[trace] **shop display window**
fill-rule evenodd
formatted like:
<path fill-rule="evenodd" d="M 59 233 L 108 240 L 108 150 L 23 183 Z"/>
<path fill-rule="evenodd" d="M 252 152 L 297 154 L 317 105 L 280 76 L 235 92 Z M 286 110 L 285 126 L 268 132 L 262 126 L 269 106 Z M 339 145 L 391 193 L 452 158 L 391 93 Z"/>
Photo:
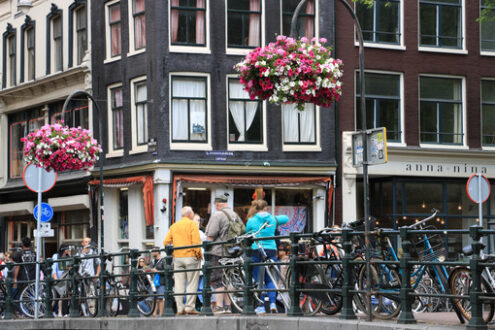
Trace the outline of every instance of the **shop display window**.
<path fill-rule="evenodd" d="M 120 238 L 125 240 L 129 239 L 128 216 L 128 188 L 121 188 L 119 191 L 119 220 Z"/>

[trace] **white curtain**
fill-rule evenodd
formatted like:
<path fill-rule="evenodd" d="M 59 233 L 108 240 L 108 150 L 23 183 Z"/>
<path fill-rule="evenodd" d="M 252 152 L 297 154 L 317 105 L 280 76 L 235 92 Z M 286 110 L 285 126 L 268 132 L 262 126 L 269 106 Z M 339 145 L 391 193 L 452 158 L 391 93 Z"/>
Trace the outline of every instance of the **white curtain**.
<path fill-rule="evenodd" d="M 310 143 L 315 143 L 315 108 L 313 104 L 306 104 L 304 111 L 300 112 L 300 118 L 301 138 L 301 142 Z"/>
<path fill-rule="evenodd" d="M 300 112 L 294 104 L 282 104 L 284 132 L 284 143 L 314 143 L 316 134 L 315 131 L 315 108 L 313 104 L 305 104 L 305 109 Z M 299 137 L 299 130 L 301 135 Z"/>
<path fill-rule="evenodd" d="M 258 107 L 258 102 L 236 101 L 229 101 L 229 108 L 231 113 L 234 120 L 235 125 L 240 134 L 237 140 L 239 142 L 245 141 L 245 134 L 250 128 L 254 120 Z M 230 82 L 229 87 L 229 97 L 232 99 L 243 99 L 250 100 L 248 93 L 243 89 L 243 85 L 238 82 Z M 244 103 L 245 104 L 246 118 L 244 122 Z"/>
<path fill-rule="evenodd" d="M 172 136 L 174 140 L 188 140 L 188 101 L 185 99 L 174 99 L 172 105 Z M 205 81 L 201 79 L 173 79 L 172 88 L 172 94 L 174 98 L 181 97 L 187 98 L 196 97 L 206 97 L 206 90 Z M 193 125 L 200 125 L 203 129 L 203 133 L 191 135 L 191 139 L 198 140 L 205 140 L 206 136 L 206 105 L 204 100 L 190 100 L 190 109 L 191 113 L 190 118 L 190 124 L 191 134 L 193 131 Z"/>
<path fill-rule="evenodd" d="M 463 142 L 463 138 L 462 134 L 463 132 L 462 121 L 462 104 L 457 104 L 453 106 L 453 113 L 454 119 L 453 121 L 454 125 L 452 134 L 453 133 L 457 134 L 459 135 L 454 135 L 453 142 L 454 143 L 461 143 Z M 458 81 L 453 84 L 454 89 L 453 94 L 455 100 L 462 100 L 461 93 L 461 81 Z"/>
<path fill-rule="evenodd" d="M 147 127 L 147 103 L 146 105 L 147 97 L 147 90 L 146 83 L 136 85 L 136 108 L 137 114 L 136 112 L 137 124 L 137 132 L 138 144 L 146 143 L 148 138 Z"/>
<path fill-rule="evenodd" d="M 298 130 L 298 110 L 294 104 L 285 104 L 282 105 L 284 132 L 284 142 L 289 143 L 296 143 L 299 141 Z"/>
<path fill-rule="evenodd" d="M 254 47 L 260 46 L 260 15 L 258 14 L 250 14 L 249 17 L 249 30 L 248 45 Z M 260 11 L 260 0 L 249 0 L 250 4 L 249 5 L 249 10 L 252 11 Z"/>

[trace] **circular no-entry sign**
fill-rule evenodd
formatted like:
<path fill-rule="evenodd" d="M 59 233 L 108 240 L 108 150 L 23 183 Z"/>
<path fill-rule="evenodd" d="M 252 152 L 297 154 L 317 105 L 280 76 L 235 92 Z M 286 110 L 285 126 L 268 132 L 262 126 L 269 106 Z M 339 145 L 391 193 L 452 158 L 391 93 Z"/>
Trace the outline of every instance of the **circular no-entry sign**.
<path fill-rule="evenodd" d="M 30 163 L 25 166 L 23 173 L 23 180 L 28 189 L 36 193 L 41 192 L 45 192 L 53 188 L 55 184 L 57 177 L 57 173 L 53 171 L 47 171 L 46 169 L 37 167 L 34 164 Z M 41 183 L 39 180 L 39 175 L 41 175 Z"/>
<path fill-rule="evenodd" d="M 473 174 L 469 179 L 467 183 L 466 188 L 469 198 L 475 203 L 484 203 L 488 198 L 490 194 L 491 187 L 488 179 L 483 175 Z"/>

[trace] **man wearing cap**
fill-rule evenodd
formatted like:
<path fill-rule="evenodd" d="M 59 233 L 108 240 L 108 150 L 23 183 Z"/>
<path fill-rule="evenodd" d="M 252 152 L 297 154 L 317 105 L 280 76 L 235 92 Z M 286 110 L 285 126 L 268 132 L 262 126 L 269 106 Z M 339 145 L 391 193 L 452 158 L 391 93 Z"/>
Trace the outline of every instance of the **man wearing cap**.
<path fill-rule="evenodd" d="M 229 219 L 225 213 L 226 213 L 233 219 L 239 216 L 228 206 L 228 198 L 224 195 L 219 195 L 214 198 L 216 212 L 213 213 L 209 220 L 206 231 L 207 240 L 213 242 L 226 240 L 229 223 Z M 216 302 L 216 306 L 213 312 L 222 313 L 226 313 L 230 312 L 230 302 L 227 294 L 223 293 L 215 294 Z M 213 269 L 211 273 L 210 282 L 211 285 L 215 291 L 223 291 L 225 288 L 222 283 L 222 269 Z M 224 253 L 224 248 L 220 245 L 216 245 L 211 247 L 211 266 L 218 266 L 220 258 L 227 257 Z"/>

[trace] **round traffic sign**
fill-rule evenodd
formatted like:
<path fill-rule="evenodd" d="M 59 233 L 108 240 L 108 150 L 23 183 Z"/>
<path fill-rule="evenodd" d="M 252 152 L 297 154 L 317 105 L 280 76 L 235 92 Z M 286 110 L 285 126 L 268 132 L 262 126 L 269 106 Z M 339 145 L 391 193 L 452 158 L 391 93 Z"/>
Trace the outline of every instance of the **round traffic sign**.
<path fill-rule="evenodd" d="M 41 203 L 41 222 L 49 222 L 53 217 L 54 212 L 53 211 L 52 207 L 49 204 L 45 203 Z M 38 205 L 36 205 L 33 211 L 34 216 L 37 221 L 38 219 Z"/>
<path fill-rule="evenodd" d="M 24 167 L 23 174 L 23 180 L 28 189 L 34 192 L 45 192 L 53 188 L 57 179 L 57 173 L 53 171 L 48 171 L 45 169 L 40 167 L 36 167 L 33 163 L 29 163 Z M 41 174 L 41 181 L 38 179 Z"/>
<path fill-rule="evenodd" d="M 491 189 L 489 181 L 486 176 L 482 175 L 474 174 L 469 179 L 467 183 L 466 188 L 469 198 L 475 203 L 484 203 L 488 198 L 490 194 Z"/>

